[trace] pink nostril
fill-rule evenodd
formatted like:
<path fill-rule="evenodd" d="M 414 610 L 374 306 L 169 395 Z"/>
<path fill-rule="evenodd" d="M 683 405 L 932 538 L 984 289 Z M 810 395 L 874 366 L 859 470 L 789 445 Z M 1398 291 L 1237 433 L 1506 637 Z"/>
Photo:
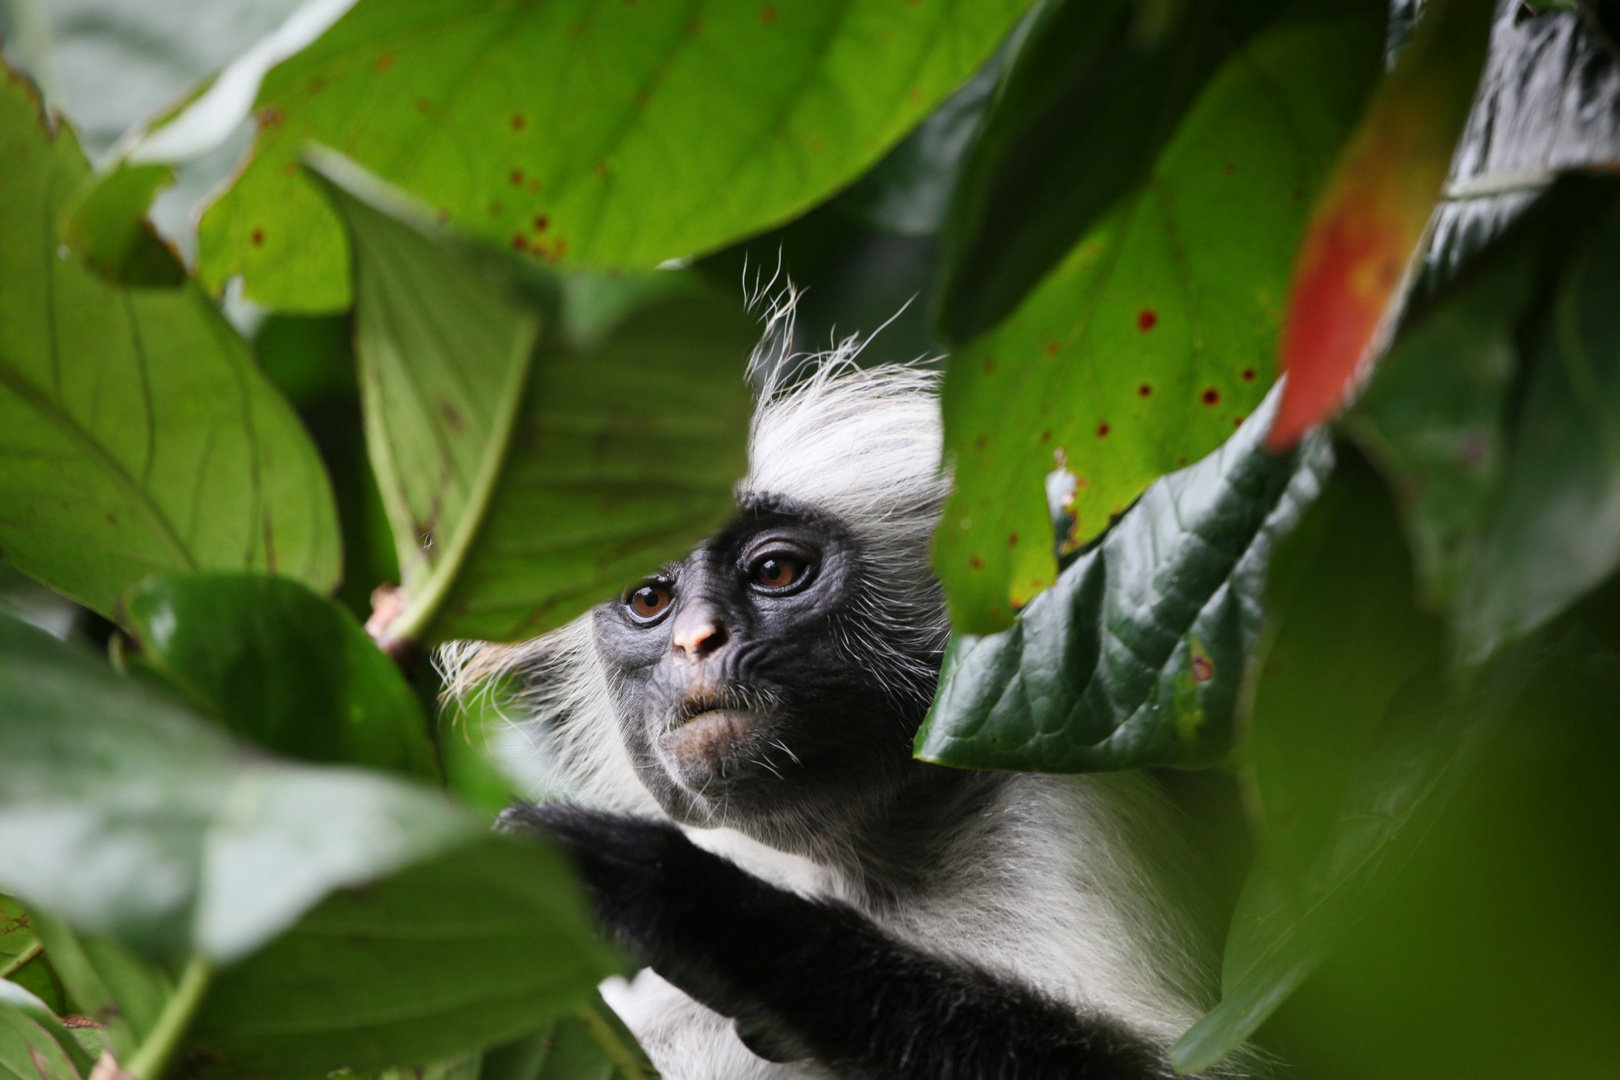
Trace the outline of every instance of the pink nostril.
<path fill-rule="evenodd" d="M 715 611 L 706 604 L 700 604 L 681 612 L 674 622 L 671 633 L 671 642 L 676 649 L 692 657 L 701 657 L 713 652 L 725 644 L 728 639 L 727 631 Z"/>

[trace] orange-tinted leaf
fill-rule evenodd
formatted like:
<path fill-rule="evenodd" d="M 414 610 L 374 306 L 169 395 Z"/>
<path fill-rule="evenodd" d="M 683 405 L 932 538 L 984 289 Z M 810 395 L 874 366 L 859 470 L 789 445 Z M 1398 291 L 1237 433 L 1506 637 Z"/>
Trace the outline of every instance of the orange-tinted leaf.
<path fill-rule="evenodd" d="M 1335 413 L 1354 385 L 1442 189 L 1456 141 L 1468 114 L 1483 63 L 1493 8 L 1492 0 L 1432 0 L 1413 39 L 1373 102 L 1344 152 L 1307 231 L 1295 273 L 1281 347 L 1282 369 L 1290 375 L 1268 443 L 1274 451 L 1292 447 L 1306 430 Z"/>

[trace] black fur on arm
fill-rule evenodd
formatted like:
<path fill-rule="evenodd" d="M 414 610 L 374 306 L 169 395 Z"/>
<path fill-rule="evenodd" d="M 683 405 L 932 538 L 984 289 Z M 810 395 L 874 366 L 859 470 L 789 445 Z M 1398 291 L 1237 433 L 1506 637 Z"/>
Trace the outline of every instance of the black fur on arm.
<path fill-rule="evenodd" d="M 557 805 L 516 805 L 502 815 L 502 827 L 545 834 L 572 853 L 582 872 L 602 924 L 621 944 L 695 999 L 736 1020 L 750 1046 L 777 1060 L 811 1056 L 843 1076 L 863 1080 L 1145 1080 L 1173 1075 L 1162 1053 L 1106 1018 L 1081 1015 L 1033 990 L 967 965 L 932 956 L 899 941 L 847 905 L 811 899 L 771 886 L 696 845 L 672 824 Z"/>

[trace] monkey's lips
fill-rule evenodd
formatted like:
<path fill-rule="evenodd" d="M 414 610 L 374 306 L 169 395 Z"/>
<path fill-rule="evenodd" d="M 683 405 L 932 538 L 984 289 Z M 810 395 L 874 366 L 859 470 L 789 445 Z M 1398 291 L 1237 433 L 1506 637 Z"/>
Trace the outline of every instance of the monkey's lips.
<path fill-rule="evenodd" d="M 683 771 L 694 778 L 724 776 L 737 770 L 746 757 L 746 749 L 761 723 L 761 717 L 752 711 L 735 708 L 724 707 L 706 709 L 689 717 L 664 735 L 661 740 L 663 747 L 682 767 Z"/>

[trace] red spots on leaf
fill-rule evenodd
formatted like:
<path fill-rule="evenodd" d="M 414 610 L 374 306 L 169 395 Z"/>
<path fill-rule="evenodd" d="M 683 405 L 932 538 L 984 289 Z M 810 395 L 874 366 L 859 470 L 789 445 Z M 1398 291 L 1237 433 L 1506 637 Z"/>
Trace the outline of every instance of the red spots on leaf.
<path fill-rule="evenodd" d="M 310 79 L 306 86 L 306 92 L 311 95 L 319 94 L 324 89 L 325 81 L 323 77 L 317 76 Z"/>
<path fill-rule="evenodd" d="M 1137 392 L 1139 396 L 1145 398 L 1151 396 L 1153 390 L 1150 384 L 1144 383 L 1139 386 Z"/>
<path fill-rule="evenodd" d="M 1214 675 L 1214 665 L 1208 657 L 1203 655 L 1197 655 L 1192 659 L 1191 672 L 1195 682 L 1201 684 L 1210 681 Z"/>
<path fill-rule="evenodd" d="M 527 182 L 526 187 L 529 192 L 536 193 L 540 191 L 542 184 L 538 178 L 531 177 Z"/>
<path fill-rule="evenodd" d="M 511 129 L 515 132 L 523 131 L 526 126 L 527 122 L 525 117 L 521 114 L 514 113 L 511 117 L 509 122 Z"/>
<path fill-rule="evenodd" d="M 414 107 L 419 113 L 426 114 L 430 112 L 432 106 L 430 100 L 425 97 L 417 97 L 414 102 Z"/>
<path fill-rule="evenodd" d="M 297 160 L 292 160 L 285 163 L 281 169 L 283 175 L 290 178 L 295 177 L 299 174 L 299 164 Z"/>
<path fill-rule="evenodd" d="M 1057 355 L 1060 349 L 1060 343 L 1056 341 L 1050 341 L 1045 347 L 1045 354 L 1050 357 Z"/>
<path fill-rule="evenodd" d="M 1220 397 L 1218 390 L 1212 387 L 1204 390 L 1200 399 L 1205 406 L 1213 406 L 1219 403 Z"/>
<path fill-rule="evenodd" d="M 1144 309 L 1137 315 L 1137 325 L 1139 330 L 1144 333 L 1152 330 L 1156 325 L 1158 321 L 1157 313 L 1152 309 Z"/>
<path fill-rule="evenodd" d="M 982 451 L 988 446 L 988 435 L 980 435 L 975 440 L 973 449 Z"/>
<path fill-rule="evenodd" d="M 646 90 L 638 90 L 633 96 L 633 105 L 637 108 L 645 108 L 649 102 L 650 96 Z"/>
<path fill-rule="evenodd" d="M 254 246 L 258 247 L 263 245 L 265 236 L 264 231 L 262 227 L 254 227 L 251 232 L 250 239 Z"/>
<path fill-rule="evenodd" d="M 517 187 L 522 187 L 525 180 L 525 174 L 519 169 L 513 169 L 509 175 L 509 179 L 512 186 Z"/>
<path fill-rule="evenodd" d="M 1234 428 L 1240 428 L 1245 421 L 1246 417 L 1242 415 L 1234 416 Z"/>
<path fill-rule="evenodd" d="M 604 162 L 597 162 L 593 167 L 593 172 L 599 179 L 606 179 L 609 173 L 608 165 Z"/>
<path fill-rule="evenodd" d="M 513 250 L 520 252 L 527 252 L 530 246 L 527 237 L 520 233 L 517 233 L 512 236 L 511 243 Z"/>
<path fill-rule="evenodd" d="M 1105 422 L 1100 424 L 1097 429 L 1097 434 L 1098 438 L 1104 438 L 1110 433 L 1111 429 L 1110 425 Z"/>
<path fill-rule="evenodd" d="M 689 37 L 698 37 L 702 30 L 702 20 L 695 16 L 689 20 L 684 29 L 685 34 Z"/>
<path fill-rule="evenodd" d="M 394 63 L 394 55 L 391 51 L 380 54 L 375 63 L 376 70 L 379 72 L 385 72 L 391 69 Z"/>
<path fill-rule="evenodd" d="M 778 13 L 772 5 L 767 4 L 761 6 L 759 13 L 759 19 L 762 25 L 767 26 L 773 25 L 778 20 Z"/>
<path fill-rule="evenodd" d="M 1008 543 L 1008 547 L 1016 547 L 1019 540 L 1018 532 L 1013 532 L 1009 534 Z"/>
<path fill-rule="evenodd" d="M 465 431 L 465 422 L 459 411 L 450 401 L 441 401 L 439 405 L 439 411 L 449 427 L 458 434 Z"/>
<path fill-rule="evenodd" d="M 1235 163 L 1227 162 L 1222 167 L 1222 171 L 1224 175 L 1230 177 L 1235 174 Z"/>
<path fill-rule="evenodd" d="M 1295 201 L 1301 201 L 1304 197 L 1303 189 L 1296 187 L 1290 193 L 1291 198 Z"/>
<path fill-rule="evenodd" d="M 1049 443 L 1052 437 L 1052 431 L 1049 429 L 1042 431 L 1040 438 L 1042 443 Z"/>
<path fill-rule="evenodd" d="M 993 374 L 997 369 L 998 365 L 995 358 L 990 358 L 983 364 L 983 370 L 985 374 Z"/>
<path fill-rule="evenodd" d="M 914 88 L 908 92 L 907 97 L 908 103 L 914 107 L 921 107 L 924 103 L 924 97 L 920 89 Z"/>
<path fill-rule="evenodd" d="M 256 118 L 257 124 L 262 129 L 271 129 L 279 126 L 283 123 L 285 118 L 282 110 L 274 105 L 269 105 L 257 111 Z"/>
<path fill-rule="evenodd" d="M 439 207 L 436 214 L 436 219 L 439 224 L 446 224 L 451 220 L 452 214 L 450 209 L 445 207 Z"/>
<path fill-rule="evenodd" d="M 1243 381 L 1253 381 L 1256 376 L 1254 369 L 1250 368 L 1244 368 L 1240 376 Z"/>
<path fill-rule="evenodd" d="M 567 240 L 559 238 L 554 243 L 552 249 L 552 261 L 554 262 L 562 258 L 566 253 L 568 246 Z"/>
<path fill-rule="evenodd" d="M 543 232 L 549 227 L 549 218 L 545 215 L 539 215 L 534 218 L 533 225 L 536 232 Z"/>
<path fill-rule="evenodd" d="M 504 211 L 504 204 L 499 200 L 492 200 L 489 206 L 489 211 L 492 216 L 500 216 Z"/>
<path fill-rule="evenodd" d="M 972 555 L 969 560 L 969 564 L 970 568 L 977 571 L 983 569 L 983 560 L 977 555 Z"/>
<path fill-rule="evenodd" d="M 1187 458 L 1183 456 L 1183 457 L 1178 458 L 1178 467 L 1182 467 L 1186 466 L 1187 462 Z"/>

